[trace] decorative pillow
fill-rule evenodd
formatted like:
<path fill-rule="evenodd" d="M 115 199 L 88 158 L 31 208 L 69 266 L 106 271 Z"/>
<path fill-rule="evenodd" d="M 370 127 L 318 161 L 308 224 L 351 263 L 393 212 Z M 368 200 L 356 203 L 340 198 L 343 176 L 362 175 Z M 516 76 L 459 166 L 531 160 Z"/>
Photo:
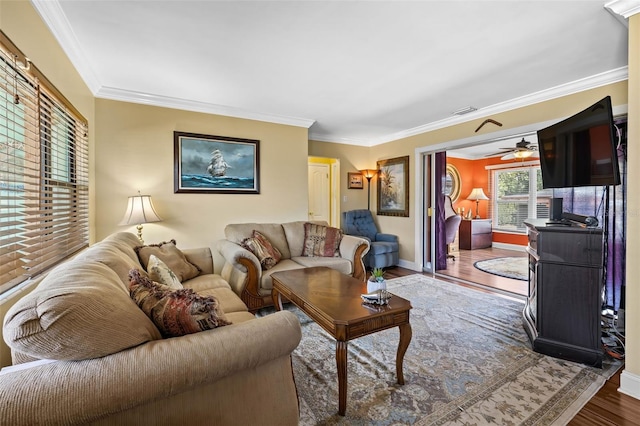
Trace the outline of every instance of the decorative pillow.
<path fill-rule="evenodd" d="M 175 290 L 184 288 L 174 272 L 163 262 L 159 258 L 152 254 L 149 258 L 147 269 L 150 279 L 159 283 L 166 285 L 172 289 Z"/>
<path fill-rule="evenodd" d="M 241 243 L 241 246 L 250 251 L 259 259 L 263 270 L 267 270 L 271 268 L 280 261 L 282 256 L 279 250 L 274 246 L 270 242 L 263 234 L 256 230 L 254 230 L 252 236 L 244 239 Z"/>
<path fill-rule="evenodd" d="M 343 234 L 341 230 L 337 228 L 306 222 L 304 225 L 305 235 L 302 256 L 313 257 L 311 256 L 328 257 L 340 257 L 339 247 Z"/>
<path fill-rule="evenodd" d="M 178 279 L 181 283 L 199 275 L 201 271 L 197 266 L 189 262 L 184 255 L 176 246 L 176 240 L 172 240 L 164 242 L 158 244 L 136 247 L 135 250 L 144 269 L 148 271 L 148 267 L 149 259 L 152 254 L 164 262 L 175 274 Z"/>
<path fill-rule="evenodd" d="M 190 289 L 185 288 L 177 290 L 173 290 L 168 286 L 154 282 L 147 278 L 137 269 L 131 269 L 130 274 L 130 293 L 131 297 L 141 309 L 154 323 L 164 337 L 175 337 L 215 328 L 231 324 L 226 318 L 216 298 L 212 296 L 202 296 Z"/>

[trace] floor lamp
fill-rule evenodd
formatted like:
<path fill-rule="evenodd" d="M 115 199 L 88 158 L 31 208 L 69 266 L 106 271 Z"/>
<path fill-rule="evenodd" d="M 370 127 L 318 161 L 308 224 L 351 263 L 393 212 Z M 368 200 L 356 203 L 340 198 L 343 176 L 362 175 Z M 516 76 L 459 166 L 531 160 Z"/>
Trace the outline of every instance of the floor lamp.
<path fill-rule="evenodd" d="M 360 170 L 360 173 L 367 179 L 368 183 L 368 202 L 367 207 L 368 205 L 368 210 L 370 210 L 370 204 L 371 180 L 377 173 L 379 171 L 372 169 L 366 169 L 364 170 Z"/>

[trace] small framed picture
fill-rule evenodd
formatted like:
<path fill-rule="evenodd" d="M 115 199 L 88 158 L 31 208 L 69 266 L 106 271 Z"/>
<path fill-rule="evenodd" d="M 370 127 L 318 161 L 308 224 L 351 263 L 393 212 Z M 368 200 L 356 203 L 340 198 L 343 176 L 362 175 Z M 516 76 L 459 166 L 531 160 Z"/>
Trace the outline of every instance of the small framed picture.
<path fill-rule="evenodd" d="M 349 172 L 348 175 L 348 189 L 363 189 L 363 176 L 361 173 Z"/>

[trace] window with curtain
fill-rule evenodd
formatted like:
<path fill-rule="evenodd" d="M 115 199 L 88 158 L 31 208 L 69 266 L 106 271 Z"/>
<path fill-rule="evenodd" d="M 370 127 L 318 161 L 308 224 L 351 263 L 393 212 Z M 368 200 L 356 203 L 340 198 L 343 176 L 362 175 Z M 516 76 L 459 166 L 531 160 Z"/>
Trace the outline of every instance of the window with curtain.
<path fill-rule="evenodd" d="M 541 171 L 539 167 L 520 167 L 512 169 L 495 170 L 492 177 L 493 185 L 493 216 L 494 220 L 493 228 L 497 230 L 515 232 L 527 232 L 523 221 L 528 218 L 549 218 L 550 210 L 550 200 L 553 194 L 551 190 L 542 190 L 542 184 Z"/>
<path fill-rule="evenodd" d="M 43 82 L 40 74 L 13 46 L 5 45 L 8 39 L 1 33 L 4 44 L 0 45 L 0 292 L 4 292 L 38 274 L 88 245 L 88 130 L 86 122 L 53 87 Z"/>

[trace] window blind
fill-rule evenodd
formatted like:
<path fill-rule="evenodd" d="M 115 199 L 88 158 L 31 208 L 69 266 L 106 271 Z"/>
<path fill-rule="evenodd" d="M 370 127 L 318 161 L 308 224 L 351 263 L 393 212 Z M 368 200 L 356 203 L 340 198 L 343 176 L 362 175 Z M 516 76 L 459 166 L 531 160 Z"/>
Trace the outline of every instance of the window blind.
<path fill-rule="evenodd" d="M 2 44 L 0 50 L 0 293 L 40 273 L 88 245 L 88 130 L 86 122 L 66 105 L 67 101 L 60 99 L 55 88 L 49 88 L 25 69 L 24 63 L 17 60 L 17 54 Z"/>

